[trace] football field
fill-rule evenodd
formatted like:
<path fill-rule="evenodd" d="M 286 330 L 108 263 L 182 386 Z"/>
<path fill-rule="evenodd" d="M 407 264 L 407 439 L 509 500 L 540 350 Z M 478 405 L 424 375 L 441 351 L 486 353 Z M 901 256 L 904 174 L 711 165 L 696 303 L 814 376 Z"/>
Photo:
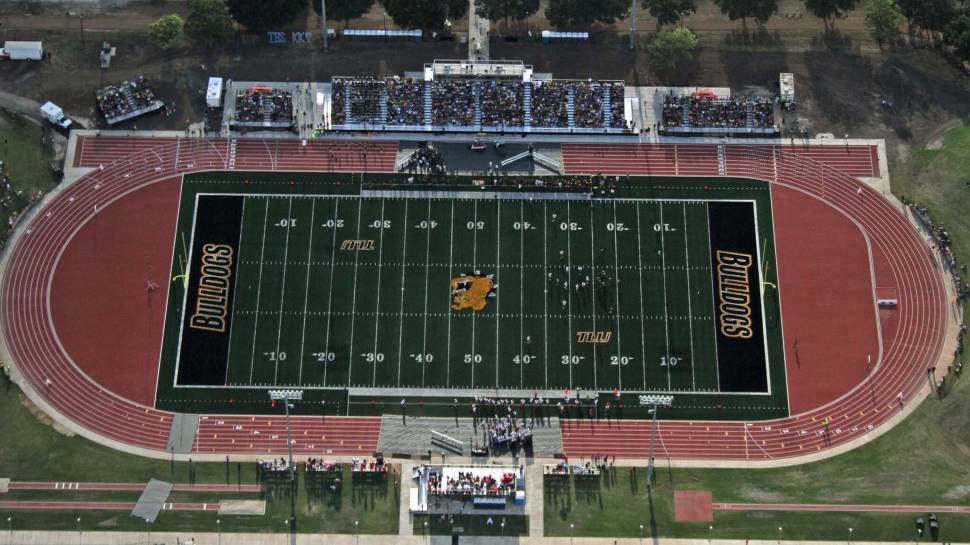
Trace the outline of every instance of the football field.
<path fill-rule="evenodd" d="M 657 196 L 631 186 L 611 195 L 542 189 L 486 190 L 470 185 L 444 187 L 304 184 L 246 185 L 218 182 L 211 173 L 184 184 L 176 246 L 168 325 L 160 381 L 160 399 L 265 399 L 267 389 L 296 388 L 324 399 L 364 400 L 386 397 L 465 398 L 478 395 L 562 397 L 567 390 L 629 396 L 656 392 L 752 404 L 785 403 L 783 362 L 768 349 L 774 340 L 761 298 L 763 268 L 771 268 L 770 205 L 763 189 L 704 195 L 699 185 Z"/>

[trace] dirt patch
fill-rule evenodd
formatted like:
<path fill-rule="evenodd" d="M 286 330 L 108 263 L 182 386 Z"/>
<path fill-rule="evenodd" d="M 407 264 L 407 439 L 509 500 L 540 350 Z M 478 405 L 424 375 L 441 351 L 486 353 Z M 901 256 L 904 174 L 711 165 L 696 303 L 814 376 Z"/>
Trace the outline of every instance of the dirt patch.
<path fill-rule="evenodd" d="M 21 403 L 28 411 L 32 415 L 39 421 L 44 424 L 50 426 L 59 433 L 68 437 L 74 437 L 75 433 L 55 421 L 47 414 L 43 411 L 27 397 L 23 395 L 20 396 Z"/>
<path fill-rule="evenodd" d="M 739 495 L 747 499 L 752 502 L 759 503 L 778 503 L 790 501 L 790 497 L 783 493 L 764 490 L 748 486 L 744 486 L 739 491 Z"/>

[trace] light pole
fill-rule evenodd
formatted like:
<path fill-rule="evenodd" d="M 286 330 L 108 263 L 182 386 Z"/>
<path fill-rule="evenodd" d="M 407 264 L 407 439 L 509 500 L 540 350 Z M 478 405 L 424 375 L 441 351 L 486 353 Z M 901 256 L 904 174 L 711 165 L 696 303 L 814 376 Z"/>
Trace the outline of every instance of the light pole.
<path fill-rule="evenodd" d="M 9 536 L 9 542 L 11 545 L 13 544 L 12 529 L 12 518 L 13 517 L 9 516 L 7 517 Z"/>
<path fill-rule="evenodd" d="M 357 520 L 356 519 L 354 523 L 355 527 L 355 541 L 356 545 L 359 545 L 359 521 Z"/>
<path fill-rule="evenodd" d="M 652 419 L 648 457 L 648 463 L 646 483 L 649 490 L 651 488 L 654 474 L 654 442 L 658 409 L 660 405 L 669 406 L 672 404 L 673 396 L 667 395 L 646 395 L 640 397 L 640 404 L 651 406 L 649 411 L 652 415 Z"/>
<path fill-rule="evenodd" d="M 323 45 L 325 52 L 328 48 L 328 41 L 326 9 L 326 0 L 320 0 L 321 8 L 321 29 L 323 40 Z"/>
<path fill-rule="evenodd" d="M 82 52 L 85 48 L 86 49 L 84 29 L 84 17 L 83 13 L 79 15 L 80 25 L 80 29 L 82 41 Z"/>
<path fill-rule="evenodd" d="M 504 520 L 500 523 L 501 531 L 501 536 L 504 540 L 504 532 L 505 522 Z"/>
<path fill-rule="evenodd" d="M 286 534 L 290 534 L 289 530 L 290 524 L 290 520 L 286 518 L 283 522 L 286 529 L 286 531 L 284 535 L 284 544 L 286 541 Z"/>
<path fill-rule="evenodd" d="M 430 543 L 430 537 L 428 531 L 428 521 L 424 521 L 423 525 L 424 527 L 424 532 L 426 539 L 426 543 Z"/>
<path fill-rule="evenodd" d="M 782 537 L 783 529 L 783 528 L 779 526 L 778 529 L 778 541 L 779 545 L 780 545 Z"/>
<path fill-rule="evenodd" d="M 640 535 L 639 539 L 640 543 L 640 545 L 642 545 L 643 537 L 643 532 L 644 528 L 643 524 L 640 524 L 639 527 Z"/>
<path fill-rule="evenodd" d="M 151 545 L 150 530 L 150 521 L 147 517 L 145 520 L 146 526 L 146 545 Z"/>
<path fill-rule="evenodd" d="M 221 520 L 217 518 L 216 524 L 217 522 L 218 541 L 218 545 L 221 545 Z"/>
<path fill-rule="evenodd" d="M 848 529 L 848 543 L 851 545 L 853 530 L 852 526 L 851 528 L 850 526 Z"/>
<path fill-rule="evenodd" d="M 709 545 L 712 543 L 712 539 L 713 525 L 709 525 L 709 537 L 708 542 L 709 540 Z"/>
<path fill-rule="evenodd" d="M 303 390 L 270 390 L 268 393 L 271 401 L 283 401 L 284 406 L 287 435 L 287 445 L 289 461 L 289 467 L 291 488 L 290 493 L 291 512 L 288 527 L 292 530 L 291 535 L 291 544 L 295 545 L 296 541 L 295 497 L 296 493 L 296 473 L 293 458 L 292 444 L 293 444 L 289 413 L 290 401 L 295 401 L 302 400 Z"/>
<path fill-rule="evenodd" d="M 76 521 L 79 535 L 78 544 L 81 545 L 82 540 L 81 523 L 81 518 L 77 517 Z"/>
<path fill-rule="evenodd" d="M 574 531 L 574 524 L 572 523 L 570 523 L 570 544 L 573 545 Z"/>
<path fill-rule="evenodd" d="M 635 49 L 636 19 L 636 12 L 637 4 L 635 0 L 631 0 L 630 18 L 629 39 L 629 48 L 631 51 Z"/>
<path fill-rule="evenodd" d="M 383 10 L 383 23 L 384 41 L 386 42 L 388 41 L 387 30 L 386 21 L 387 15 L 388 15 L 386 10 Z"/>

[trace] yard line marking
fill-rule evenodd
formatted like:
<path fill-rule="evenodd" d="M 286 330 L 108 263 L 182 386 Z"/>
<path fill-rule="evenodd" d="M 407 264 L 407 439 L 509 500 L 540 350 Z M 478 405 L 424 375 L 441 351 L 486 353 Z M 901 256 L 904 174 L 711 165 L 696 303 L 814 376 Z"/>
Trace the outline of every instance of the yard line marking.
<path fill-rule="evenodd" d="M 614 309 L 614 315 L 616 319 L 617 341 L 617 357 L 618 379 L 618 388 L 622 391 L 622 365 L 621 361 L 622 355 L 621 343 L 620 314 L 619 279 L 618 250 L 618 242 L 616 224 L 617 226 L 616 202 L 613 200 L 613 212 L 614 226 L 613 230 L 614 246 L 614 272 L 615 276 L 613 280 L 615 295 L 616 293 L 616 305 Z M 642 354 L 641 359 L 646 358 Z"/>
<path fill-rule="evenodd" d="M 451 340 L 451 320 L 452 314 L 450 306 L 450 295 L 447 307 L 448 311 L 447 341 L 446 356 L 446 387 L 450 386 L 450 362 Z M 453 275 L 453 244 L 454 222 L 454 205 L 455 201 L 453 198 L 451 201 L 449 248 L 449 260 L 448 264 L 449 272 L 449 283 Z"/>
<path fill-rule="evenodd" d="M 354 266 L 354 272 L 353 291 L 351 315 L 350 349 L 348 355 L 349 359 L 348 370 L 348 376 L 347 387 L 351 387 L 352 373 L 352 366 L 354 359 L 354 334 L 356 313 L 357 277 L 358 273 L 359 251 L 355 251 Z M 364 198 L 358 198 L 358 216 L 355 239 L 360 240 L 360 222 L 362 214 L 363 202 Z M 349 413 L 349 402 L 348 404 L 348 415 Z"/>
<path fill-rule="evenodd" d="M 646 362 L 645 339 L 645 329 L 643 305 L 643 275 L 642 256 L 641 235 L 640 212 L 640 202 L 636 203 L 637 227 L 637 253 L 639 268 L 639 291 L 641 334 L 641 345 L 643 381 L 643 390 L 647 390 L 646 383 Z"/>
<path fill-rule="evenodd" d="M 519 333 L 520 339 L 519 361 L 520 375 L 520 388 L 522 388 L 524 383 L 524 365 L 522 361 L 524 353 L 523 337 L 524 329 L 524 278 L 523 267 L 519 267 L 520 277 L 519 291 L 520 295 L 520 329 Z M 524 261 L 524 203 L 520 200 L 520 220 L 519 224 L 520 240 L 520 266 Z"/>
<path fill-rule="evenodd" d="M 567 341 L 569 353 L 569 360 L 567 364 L 568 369 L 569 387 L 571 390 L 573 386 L 572 369 L 573 364 L 572 323 L 572 278 L 571 255 L 571 237 L 570 230 L 571 218 L 570 201 L 567 200 L 567 219 L 566 223 L 567 243 L 566 257 L 567 259 L 567 283 L 566 287 L 567 295 L 567 315 L 568 319 L 567 336 Z"/>
<path fill-rule="evenodd" d="M 475 370 L 475 357 L 476 353 L 475 348 L 476 317 L 473 312 L 472 317 L 471 361 L 470 363 L 472 372 L 471 375 L 471 388 L 474 388 Z M 473 219 L 474 223 L 473 236 L 473 256 L 472 263 L 474 267 L 477 260 L 477 235 L 478 231 L 477 212 L 477 208 L 478 200 L 474 200 L 474 212 Z"/>
<path fill-rule="evenodd" d="M 373 369 L 371 387 L 376 385 L 377 352 L 379 328 L 381 284 L 382 278 L 382 268 L 380 265 L 382 261 L 385 209 L 386 200 L 382 197 L 381 202 L 381 212 L 380 229 L 378 247 L 378 276 L 376 288 L 376 301 L 374 330 Z"/>
<path fill-rule="evenodd" d="M 334 263 L 336 247 L 337 225 L 337 218 L 340 199 L 334 199 L 334 211 L 332 221 L 332 249 L 330 269 L 330 275 L 328 291 L 327 320 L 325 339 L 325 353 L 329 356 L 330 352 L 329 347 L 330 333 L 330 329 L 332 317 L 332 304 L 333 286 L 334 270 L 336 266 Z M 327 372 L 330 365 L 324 364 L 323 385 L 326 386 Z M 358 213 L 360 203 L 358 200 Z"/>
<path fill-rule="evenodd" d="M 286 274 L 288 255 L 288 247 L 289 237 L 291 229 L 290 224 L 290 219 L 292 216 L 292 196 L 289 196 L 285 239 L 284 246 L 283 268 L 280 298 L 280 316 L 278 322 L 277 341 L 275 349 L 275 354 L 276 358 L 274 369 L 274 379 L 273 381 L 274 387 L 277 383 L 279 360 L 279 351 L 281 336 L 283 316 L 283 308 L 285 300 Z"/>
<path fill-rule="evenodd" d="M 495 314 L 496 318 L 495 363 L 495 387 L 497 388 L 499 384 L 499 348 L 500 326 L 500 297 L 495 297 L 496 310 Z M 500 250 L 500 242 L 502 237 L 501 232 L 501 199 L 497 203 L 497 211 L 496 238 L 497 242 L 496 263 L 496 270 L 494 278 L 496 283 L 499 276 L 500 263 L 501 259 Z"/>
<path fill-rule="evenodd" d="M 252 346 L 249 382 L 252 385 L 255 355 L 255 347 L 258 329 L 259 313 L 258 315 L 261 289 L 261 284 L 263 268 L 263 261 L 265 246 L 265 238 L 268 213 L 269 197 L 265 197 L 266 206 L 265 207 L 260 256 L 260 262 L 257 286 L 256 315 L 254 319 L 254 328 Z"/>
<path fill-rule="evenodd" d="M 297 384 L 302 384 L 302 371 L 305 354 L 305 341 L 308 295 L 309 284 L 310 264 L 312 261 L 312 249 L 315 215 L 315 203 L 317 199 L 311 199 L 311 210 L 310 231 L 308 247 L 307 262 L 305 280 L 305 292 L 303 318 L 300 348 L 300 360 Z M 324 356 L 325 364 L 327 356 Z"/>
<path fill-rule="evenodd" d="M 425 375 L 427 363 L 427 331 L 428 311 L 427 313 L 428 297 L 429 275 L 430 268 L 428 264 L 430 256 L 431 210 L 432 199 L 428 199 L 428 208 L 427 217 L 428 227 L 426 230 L 426 247 L 424 299 L 423 326 L 423 333 L 422 362 L 421 366 L 422 374 L 422 388 L 425 384 Z"/>
<path fill-rule="evenodd" d="M 545 284 L 544 295 L 544 308 L 543 317 L 544 335 L 543 339 L 544 361 L 544 387 L 548 389 L 548 308 L 549 286 L 548 259 L 547 261 L 548 247 L 547 239 L 548 229 L 547 206 L 545 200 L 543 203 L 543 279 Z"/>
<path fill-rule="evenodd" d="M 717 325 L 712 320 L 712 326 L 714 329 L 714 333 L 715 371 L 717 384 L 716 385 L 716 391 L 721 392 L 719 377 L 719 366 L 717 344 Z M 705 206 L 707 226 L 708 256 L 712 256 L 712 252 L 710 234 L 709 209 L 709 201 L 705 201 Z M 713 288 L 711 292 L 712 304 L 712 314 L 716 316 L 717 305 Z M 708 258 L 712 260 L 711 265 L 711 275 L 717 274 L 714 269 L 713 257 Z"/>
<path fill-rule="evenodd" d="M 397 385 L 400 386 L 400 381 L 402 362 L 403 351 L 402 342 L 403 338 L 404 308 L 404 295 L 405 265 L 407 261 L 406 256 L 408 223 L 407 225 L 408 209 L 408 205 L 409 199 L 405 199 L 404 221 L 403 226 L 404 232 L 402 248 L 401 286 L 400 307 L 401 316 L 399 322 L 399 343 L 398 366 Z"/>
<path fill-rule="evenodd" d="M 589 223 L 590 237 L 591 259 L 590 284 L 592 304 L 592 312 L 593 332 L 597 331 L 596 322 L 596 290 L 595 286 L 596 278 L 596 257 L 594 237 L 595 230 L 594 223 L 594 204 L 590 201 L 589 212 Z M 592 364 L 594 377 L 594 388 L 598 390 L 598 382 L 597 369 L 598 365 L 597 350 L 597 343 L 592 343 L 593 353 L 593 360 Z"/>
<path fill-rule="evenodd" d="M 225 385 L 228 385 L 229 369 L 231 362 L 230 356 L 232 345 L 232 336 L 234 327 L 230 327 L 226 358 L 226 370 Z M 239 253 L 241 256 L 242 250 L 242 243 L 243 227 L 245 219 L 245 204 L 248 199 L 243 197 L 240 221 L 239 237 L 238 242 Z M 237 263 L 237 268 L 236 281 L 233 287 L 233 304 L 232 325 L 236 324 L 235 316 L 237 308 L 236 301 L 236 294 L 238 289 L 240 268 Z"/>
<path fill-rule="evenodd" d="M 663 203 L 658 203 L 659 213 L 659 218 L 661 245 L 661 268 L 663 281 L 664 309 L 665 345 L 666 362 L 668 385 L 668 391 L 671 387 L 671 373 L 669 339 L 669 317 L 667 305 L 666 275 L 665 254 L 665 239 L 664 234 L 666 227 L 663 220 Z"/>
<path fill-rule="evenodd" d="M 686 214 L 686 203 L 682 203 L 684 222 L 685 258 L 686 269 L 688 304 L 688 319 L 690 343 L 690 361 L 692 384 L 692 390 L 696 390 L 695 363 L 693 359 L 694 355 L 693 340 L 693 330 L 692 326 L 693 320 L 691 298 L 690 269 L 689 260 L 689 254 L 688 237 L 687 233 L 688 229 Z"/>

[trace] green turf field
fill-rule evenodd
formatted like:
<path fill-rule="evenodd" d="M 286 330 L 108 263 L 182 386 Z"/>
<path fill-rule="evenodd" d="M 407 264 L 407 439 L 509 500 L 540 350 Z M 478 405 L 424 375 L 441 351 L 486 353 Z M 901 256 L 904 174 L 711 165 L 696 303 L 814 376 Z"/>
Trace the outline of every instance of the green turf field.
<path fill-rule="evenodd" d="M 631 409 L 643 393 L 671 393 L 695 413 L 744 406 L 754 418 L 788 414 L 774 291 L 767 290 L 762 323 L 753 332 L 761 352 L 741 372 L 719 359 L 716 283 L 712 283 L 712 241 L 731 236 L 736 217 L 751 222 L 753 296 L 758 298 L 761 276 L 774 277 L 770 201 L 766 183 L 722 180 L 712 189 L 701 180 L 676 179 L 677 186 L 657 190 L 656 179 L 632 179 L 612 196 L 547 190 L 477 188 L 468 179 L 446 187 L 402 186 L 333 179 L 324 175 L 207 173 L 189 176 L 183 186 L 165 341 L 159 385 L 159 406 L 175 408 L 187 402 L 213 404 L 223 409 L 257 413 L 268 388 L 300 389 L 309 398 L 342 403 L 341 413 L 402 397 L 444 402 L 479 395 L 563 397 L 564 392 L 622 396 Z M 456 309 L 452 281 L 465 275 L 478 277 L 464 295 L 481 308 Z M 203 304 L 199 284 L 211 281 L 227 288 Z M 226 267 L 202 268 L 203 259 L 222 259 L 231 254 Z M 727 228 L 712 208 L 728 210 Z M 493 294 L 471 293 L 482 285 L 494 287 Z M 208 243 L 231 241 L 222 250 Z"/>

